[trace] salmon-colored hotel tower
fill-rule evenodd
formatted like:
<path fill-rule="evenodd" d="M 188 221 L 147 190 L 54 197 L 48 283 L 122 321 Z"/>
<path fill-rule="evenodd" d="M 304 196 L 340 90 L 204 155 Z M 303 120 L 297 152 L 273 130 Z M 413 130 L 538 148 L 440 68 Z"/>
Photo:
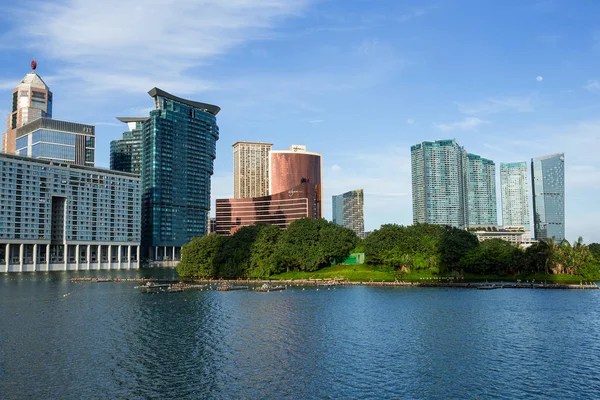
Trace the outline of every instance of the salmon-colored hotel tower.
<path fill-rule="evenodd" d="M 258 224 L 271 224 L 286 228 L 292 221 L 303 218 L 317 219 L 322 217 L 322 154 L 306 151 L 306 146 L 292 145 L 290 150 L 280 151 L 270 151 L 269 158 L 269 195 L 260 197 L 223 199 L 216 199 L 216 233 L 229 236 L 243 226 Z"/>

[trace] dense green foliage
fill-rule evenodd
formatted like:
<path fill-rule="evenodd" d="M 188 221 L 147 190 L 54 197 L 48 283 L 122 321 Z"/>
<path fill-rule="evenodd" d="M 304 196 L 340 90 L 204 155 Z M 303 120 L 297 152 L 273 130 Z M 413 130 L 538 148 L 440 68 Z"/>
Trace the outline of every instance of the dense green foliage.
<path fill-rule="evenodd" d="M 411 226 L 401 226 L 388 224 L 375 231 L 364 240 L 365 255 L 368 263 L 394 268 L 404 272 L 414 271 L 428 272 L 434 274 L 458 273 L 463 274 L 488 274 L 502 276 L 508 275 L 533 274 L 575 275 L 585 279 L 600 279 L 599 269 L 600 259 L 595 252 L 600 252 L 600 245 L 595 244 L 584 246 L 580 237 L 572 246 L 567 240 L 559 243 L 551 239 L 537 243 L 524 250 L 515 245 L 500 239 L 489 240 L 479 243 L 475 235 L 467 231 L 445 226 L 422 224 L 415 224 Z"/>
<path fill-rule="evenodd" d="M 558 243 L 552 239 L 536 243 L 525 250 L 502 239 L 492 239 L 480 243 L 475 235 L 468 231 L 446 226 L 426 224 L 415 224 L 411 226 L 388 224 L 373 232 L 365 239 L 360 241 L 352 231 L 323 220 L 302 219 L 292 222 L 286 231 L 271 225 L 258 225 L 243 227 L 230 237 L 211 235 L 194 239 L 182 248 L 182 260 L 177 268 L 180 276 L 187 278 L 266 278 L 279 274 L 311 276 L 322 269 L 341 262 L 351 253 L 363 250 L 368 264 L 375 266 L 386 276 L 476 275 L 515 276 L 529 276 L 535 274 L 576 276 L 588 280 L 600 280 L 600 244 L 584 246 L 580 237 L 573 245 L 566 241 Z M 359 276 L 367 276 L 364 270 Z"/>
<path fill-rule="evenodd" d="M 325 220 L 300 219 L 291 223 L 287 230 L 283 231 L 276 226 L 263 224 L 243 227 L 229 237 L 218 236 L 213 234 L 200 238 L 196 238 L 182 248 L 182 260 L 177 268 L 179 275 L 185 278 L 266 278 L 274 274 L 285 271 L 314 271 L 345 259 L 359 242 L 358 237 L 350 230 L 339 226 Z"/>

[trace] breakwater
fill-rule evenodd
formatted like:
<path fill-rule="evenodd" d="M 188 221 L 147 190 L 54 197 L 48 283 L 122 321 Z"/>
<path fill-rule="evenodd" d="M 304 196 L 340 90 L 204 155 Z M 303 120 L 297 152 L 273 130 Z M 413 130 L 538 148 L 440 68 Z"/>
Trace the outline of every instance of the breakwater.
<path fill-rule="evenodd" d="M 384 287 L 426 287 L 486 289 L 574 289 L 597 290 L 600 288 L 595 282 L 582 282 L 578 284 L 555 283 L 511 282 L 490 283 L 484 282 L 463 282 L 441 281 L 428 281 L 412 282 L 398 281 L 388 282 L 384 281 L 378 282 L 373 281 L 361 282 L 353 282 L 345 280 L 336 279 L 328 280 L 316 279 L 294 280 L 279 280 L 275 281 L 269 280 L 203 280 L 199 279 L 195 280 L 168 279 L 152 278 L 121 278 L 99 277 L 75 277 L 70 280 L 74 282 L 133 282 L 137 283 L 156 282 L 178 284 L 182 286 L 202 284 L 216 285 L 221 284 L 236 284 L 259 285 L 275 282 L 279 284 L 284 284 L 289 287 L 298 286 L 361 286 Z"/>

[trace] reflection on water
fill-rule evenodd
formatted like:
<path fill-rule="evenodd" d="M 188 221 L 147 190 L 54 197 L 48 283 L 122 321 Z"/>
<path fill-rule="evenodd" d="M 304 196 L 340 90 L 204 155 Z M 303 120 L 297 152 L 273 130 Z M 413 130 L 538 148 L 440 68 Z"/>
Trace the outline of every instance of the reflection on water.
<path fill-rule="evenodd" d="M 0 398 L 80 399 L 85 398 L 382 398 L 598 398 L 600 389 L 596 366 L 600 365 L 599 291 L 503 290 L 487 291 L 452 289 L 345 287 L 332 289 L 292 288 L 282 292 L 260 293 L 249 291 L 195 291 L 156 295 L 142 294 L 132 288 L 137 283 L 71 283 L 70 278 L 83 273 L 0 274 Z M 140 271 L 104 272 L 95 274 L 128 277 L 175 272 L 171 271 Z"/>

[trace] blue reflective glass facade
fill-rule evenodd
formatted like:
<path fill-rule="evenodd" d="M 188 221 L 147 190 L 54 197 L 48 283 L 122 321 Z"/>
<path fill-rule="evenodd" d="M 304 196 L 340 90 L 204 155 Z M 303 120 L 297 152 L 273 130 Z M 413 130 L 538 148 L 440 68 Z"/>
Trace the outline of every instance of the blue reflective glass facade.
<path fill-rule="evenodd" d="M 207 235 L 207 226 L 210 207 L 210 188 L 214 160 L 216 156 L 216 144 L 219 134 L 216 118 L 217 111 L 194 106 L 198 103 L 183 100 L 163 92 L 153 94 L 154 89 L 150 93 L 155 99 L 157 109 L 150 112 L 149 119 L 144 122 L 142 138 L 143 223 L 143 247 L 171 246 L 178 247 L 188 243 L 192 238 Z"/>
<path fill-rule="evenodd" d="M 535 239 L 540 240 L 548 238 L 555 238 L 558 243 L 565 238 L 565 220 L 564 197 L 565 193 L 564 178 L 564 152 L 551 155 L 532 159 L 531 164 L 534 217 L 534 233 Z"/>

